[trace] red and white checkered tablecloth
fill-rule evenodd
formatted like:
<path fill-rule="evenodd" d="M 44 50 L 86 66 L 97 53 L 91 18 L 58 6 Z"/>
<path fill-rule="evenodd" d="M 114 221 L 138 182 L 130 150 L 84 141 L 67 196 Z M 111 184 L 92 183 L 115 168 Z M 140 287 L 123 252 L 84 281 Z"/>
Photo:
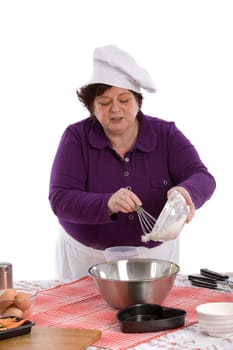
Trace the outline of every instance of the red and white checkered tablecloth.
<path fill-rule="evenodd" d="M 98 329 L 102 331 L 102 338 L 95 343 L 96 346 L 115 350 L 123 350 L 131 348 L 143 343 L 151 342 L 155 339 L 177 330 L 172 330 L 154 333 L 121 333 L 119 325 L 116 316 L 117 310 L 110 307 L 99 294 L 92 278 L 87 276 L 79 280 L 64 284 L 61 284 L 49 289 L 39 291 L 36 298 L 30 319 L 40 326 L 59 327 L 77 328 Z M 162 305 L 183 309 L 187 311 L 185 323 L 185 328 L 197 322 L 195 311 L 196 306 L 202 303 L 214 301 L 229 301 L 233 302 L 233 294 L 227 293 L 201 288 L 194 288 L 178 286 L 174 286 Z"/>

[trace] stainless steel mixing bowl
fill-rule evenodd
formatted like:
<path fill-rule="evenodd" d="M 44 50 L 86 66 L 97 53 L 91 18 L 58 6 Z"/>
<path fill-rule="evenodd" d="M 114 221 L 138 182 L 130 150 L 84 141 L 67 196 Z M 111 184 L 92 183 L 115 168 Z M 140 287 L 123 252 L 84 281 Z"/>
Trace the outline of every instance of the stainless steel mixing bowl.
<path fill-rule="evenodd" d="M 180 269 L 177 264 L 164 260 L 154 259 L 135 258 L 131 259 L 123 259 L 115 260 L 91 266 L 88 271 L 89 275 L 93 278 L 100 294 L 110 306 L 120 309 L 129 305 L 134 304 L 152 303 L 153 304 L 161 304 L 168 294 L 173 286 L 176 275 Z"/>

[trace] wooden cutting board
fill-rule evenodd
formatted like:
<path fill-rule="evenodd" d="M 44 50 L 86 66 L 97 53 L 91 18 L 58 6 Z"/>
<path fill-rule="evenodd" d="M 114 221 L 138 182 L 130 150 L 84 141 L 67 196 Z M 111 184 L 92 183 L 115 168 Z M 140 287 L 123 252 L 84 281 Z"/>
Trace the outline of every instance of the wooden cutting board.
<path fill-rule="evenodd" d="M 83 350 L 92 344 L 101 337 L 101 331 L 97 330 L 91 330 L 60 328 L 43 327 L 37 326 L 33 326 L 30 333 L 23 335 L 6 339 L 0 340 L 0 350 L 11 350 Z"/>

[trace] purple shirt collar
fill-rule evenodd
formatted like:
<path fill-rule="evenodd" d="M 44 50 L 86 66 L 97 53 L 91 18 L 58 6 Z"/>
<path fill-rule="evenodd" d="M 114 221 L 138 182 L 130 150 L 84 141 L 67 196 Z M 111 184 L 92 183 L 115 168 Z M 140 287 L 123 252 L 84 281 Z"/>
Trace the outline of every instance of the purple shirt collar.
<path fill-rule="evenodd" d="M 141 112 L 139 112 L 138 117 L 140 123 L 139 134 L 135 147 L 140 150 L 144 152 L 150 152 L 154 150 L 157 144 L 157 136 L 152 129 L 148 120 L 148 117 Z M 92 146 L 97 149 L 103 149 L 107 147 L 111 147 L 110 143 L 100 123 L 95 119 L 89 135 L 89 141 Z"/>

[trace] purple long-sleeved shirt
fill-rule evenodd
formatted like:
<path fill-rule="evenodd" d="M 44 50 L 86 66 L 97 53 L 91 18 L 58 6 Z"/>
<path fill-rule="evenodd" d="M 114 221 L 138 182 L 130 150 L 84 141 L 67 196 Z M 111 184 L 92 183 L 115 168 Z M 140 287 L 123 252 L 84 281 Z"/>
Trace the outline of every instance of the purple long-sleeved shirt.
<path fill-rule="evenodd" d="M 182 186 L 187 189 L 191 196 L 196 208 L 200 208 L 211 196 L 215 189 L 215 180 L 203 163 L 194 147 L 176 126 L 174 122 L 169 122 L 153 117 L 147 116 L 139 112 L 140 129 L 137 141 L 133 149 L 127 153 L 123 159 L 115 152 L 98 121 L 91 117 L 69 126 L 65 131 L 62 137 L 52 166 L 49 198 L 52 209 L 60 223 L 69 234 L 83 244 L 98 249 L 104 249 L 111 246 L 122 245 L 129 245 L 153 247 L 159 243 L 152 241 L 142 244 L 141 239 L 142 232 L 136 212 L 125 214 L 119 212 L 113 220 L 108 214 L 107 203 L 109 198 L 114 192 L 123 187 L 130 189 L 141 199 L 144 209 L 157 217 L 160 213 L 167 199 L 167 190 L 176 185 Z"/>

